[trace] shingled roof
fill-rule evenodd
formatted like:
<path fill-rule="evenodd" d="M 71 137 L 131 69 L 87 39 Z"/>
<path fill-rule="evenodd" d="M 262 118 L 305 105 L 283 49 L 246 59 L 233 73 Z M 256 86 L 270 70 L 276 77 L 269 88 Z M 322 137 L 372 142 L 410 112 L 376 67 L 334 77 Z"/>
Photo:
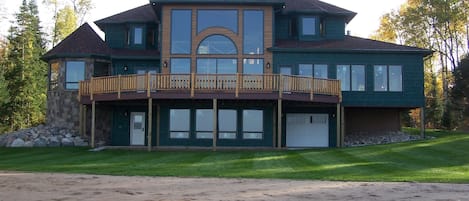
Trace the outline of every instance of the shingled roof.
<path fill-rule="evenodd" d="M 414 47 L 401 45 L 368 39 L 351 36 L 345 36 L 344 40 L 333 40 L 311 41 L 283 40 L 278 40 L 273 48 L 269 48 L 273 51 L 292 51 L 315 52 L 341 52 L 339 51 L 348 52 L 378 52 L 385 53 L 383 52 L 408 53 L 420 53 L 426 56 L 434 53 L 430 50 Z"/>
<path fill-rule="evenodd" d="M 318 13 L 341 15 L 346 17 L 346 21 L 347 23 L 351 21 L 356 14 L 356 13 L 336 6 L 331 4 L 326 3 L 318 0 L 285 0 L 285 5 L 284 12 L 290 12 L 313 13 Z"/>
<path fill-rule="evenodd" d="M 109 55 L 110 50 L 103 40 L 100 38 L 88 23 L 86 23 L 81 26 L 75 31 L 63 40 L 56 46 L 42 57 L 43 60 L 48 60 L 53 58 L 64 57 L 81 57 L 104 56 Z"/>
<path fill-rule="evenodd" d="M 97 25 L 102 29 L 104 24 L 130 23 L 140 23 L 157 22 L 158 18 L 151 4 L 147 4 L 124 12 L 122 12 L 117 14 L 97 21 L 94 23 Z"/>

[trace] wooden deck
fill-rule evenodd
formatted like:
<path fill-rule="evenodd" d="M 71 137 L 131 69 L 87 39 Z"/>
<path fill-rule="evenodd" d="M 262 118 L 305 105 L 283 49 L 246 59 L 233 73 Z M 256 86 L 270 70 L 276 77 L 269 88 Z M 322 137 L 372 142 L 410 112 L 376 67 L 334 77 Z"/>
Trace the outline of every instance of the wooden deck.
<path fill-rule="evenodd" d="M 123 75 L 103 77 L 94 77 L 89 80 L 80 82 L 79 93 L 79 99 L 83 103 L 95 100 L 102 100 L 106 101 L 117 100 L 126 100 L 152 98 L 171 99 L 207 99 L 211 98 L 226 99 L 282 99 L 304 101 L 335 102 L 341 102 L 340 80 L 321 79 L 306 77 L 270 74 L 258 75 L 232 74 L 193 74 L 154 74 L 132 75 Z"/>

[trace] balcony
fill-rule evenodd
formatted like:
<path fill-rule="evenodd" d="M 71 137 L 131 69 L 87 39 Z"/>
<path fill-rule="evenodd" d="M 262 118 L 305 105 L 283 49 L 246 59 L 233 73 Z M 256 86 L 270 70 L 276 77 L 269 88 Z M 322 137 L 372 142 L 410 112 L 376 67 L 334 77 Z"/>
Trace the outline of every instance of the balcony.
<path fill-rule="evenodd" d="M 296 101 L 312 102 L 335 103 L 341 102 L 341 86 L 339 80 L 321 79 L 306 77 L 272 74 L 256 75 L 234 74 L 153 74 L 131 75 L 123 75 L 103 77 L 94 77 L 89 80 L 80 82 L 79 93 L 79 99 L 82 104 L 88 104 L 94 101 L 105 101 L 128 100 L 146 99 L 150 98 L 159 99 L 214 99 L 251 100 L 275 100 L 280 99 Z"/>

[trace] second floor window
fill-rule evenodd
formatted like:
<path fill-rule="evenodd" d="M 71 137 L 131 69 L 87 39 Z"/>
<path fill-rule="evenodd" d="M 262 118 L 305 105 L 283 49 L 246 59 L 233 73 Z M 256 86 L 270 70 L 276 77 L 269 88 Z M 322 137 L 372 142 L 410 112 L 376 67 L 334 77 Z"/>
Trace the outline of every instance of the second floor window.
<path fill-rule="evenodd" d="M 392 65 L 389 66 L 385 65 L 375 65 L 374 68 L 374 90 L 377 91 L 385 91 L 398 92 L 402 91 L 402 66 Z"/>
<path fill-rule="evenodd" d="M 243 44 L 244 50 L 243 49 L 244 54 L 254 55 L 264 54 L 264 15 L 263 11 L 257 10 L 245 10 L 244 13 L 244 26 L 243 30 L 244 34 L 243 33 L 244 40 Z"/>
<path fill-rule="evenodd" d="M 337 77 L 341 82 L 341 87 L 342 91 L 365 91 L 365 66 L 363 65 L 338 65 L 337 68 Z"/>
<path fill-rule="evenodd" d="M 316 78 L 327 79 L 328 77 L 328 66 L 324 64 L 299 64 L 299 75 L 306 76 L 308 76 Z"/>
<path fill-rule="evenodd" d="M 312 36 L 316 35 L 316 18 L 314 17 L 303 17 L 302 20 L 302 35 L 307 36 Z"/>
<path fill-rule="evenodd" d="M 141 27 L 135 27 L 133 32 L 133 44 L 136 45 L 142 45 L 143 41 L 143 28 Z"/>
<path fill-rule="evenodd" d="M 197 53 L 200 54 L 237 54 L 237 49 L 234 43 L 228 38 L 224 36 L 220 35 L 212 35 L 203 40 L 199 45 Z"/>
<path fill-rule="evenodd" d="M 190 65 L 191 61 L 191 59 L 189 58 L 173 58 L 171 59 L 171 63 L 170 72 L 173 74 L 187 74 L 191 73 Z"/>
<path fill-rule="evenodd" d="M 205 30 L 206 29 L 213 27 L 220 27 L 225 28 L 235 33 L 238 33 L 238 11 L 236 10 L 198 10 L 197 15 L 197 32 L 199 33 Z"/>

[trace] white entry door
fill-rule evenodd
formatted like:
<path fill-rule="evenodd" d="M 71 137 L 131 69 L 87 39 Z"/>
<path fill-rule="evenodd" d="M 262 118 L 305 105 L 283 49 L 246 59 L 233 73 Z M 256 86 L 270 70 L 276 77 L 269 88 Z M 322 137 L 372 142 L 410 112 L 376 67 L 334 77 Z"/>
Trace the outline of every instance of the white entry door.
<path fill-rule="evenodd" d="M 287 114 L 286 135 L 286 147 L 329 147 L 329 129 L 328 114 Z"/>
<path fill-rule="evenodd" d="M 133 112 L 131 113 L 130 132 L 130 145 L 141 145 L 141 146 L 145 145 L 145 113 L 143 112 Z"/>

